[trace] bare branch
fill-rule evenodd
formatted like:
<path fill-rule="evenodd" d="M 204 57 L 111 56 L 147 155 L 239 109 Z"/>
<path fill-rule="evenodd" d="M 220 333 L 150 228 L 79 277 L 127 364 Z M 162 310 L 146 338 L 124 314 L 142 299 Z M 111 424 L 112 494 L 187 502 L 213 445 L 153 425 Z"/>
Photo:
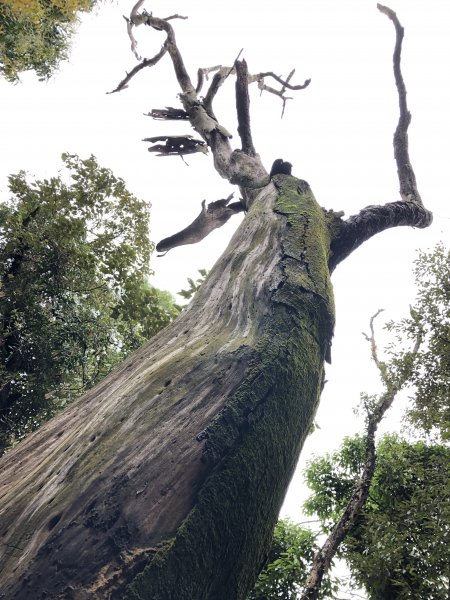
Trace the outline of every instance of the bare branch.
<path fill-rule="evenodd" d="M 271 77 L 279 83 L 285 88 L 295 91 L 305 89 L 310 83 L 312 79 L 307 79 L 303 84 L 297 85 L 292 85 L 288 82 L 292 76 L 294 72 L 293 70 L 286 80 L 283 79 L 272 72 L 265 72 L 252 76 L 252 80 L 256 80 L 258 81 L 262 80 L 266 77 Z"/>
<path fill-rule="evenodd" d="M 331 272 L 335 267 L 358 247 L 373 236 L 387 229 L 400 226 L 406 226 L 422 228 L 428 227 L 432 221 L 432 213 L 426 209 L 421 203 L 410 200 L 404 200 L 381 205 L 373 205 L 365 208 L 345 221 L 341 220 L 334 234 L 331 246 L 331 254 L 329 264 Z"/>
<path fill-rule="evenodd" d="M 110 92 L 108 92 L 109 94 L 113 93 L 118 92 L 128 87 L 129 81 L 140 71 L 146 67 L 150 67 L 156 65 L 167 52 L 168 50 L 165 44 L 158 53 L 157 55 L 150 59 L 145 59 L 139 64 L 130 71 L 126 76 L 118 85 L 115 89 Z"/>
<path fill-rule="evenodd" d="M 248 84 L 257 82 L 258 88 L 262 91 L 266 91 L 283 99 L 283 113 L 286 101 L 292 98 L 284 96 L 286 89 L 297 90 L 305 89 L 309 84 L 311 80 L 309 79 L 304 82 L 304 84 L 293 86 L 289 82 L 295 72 L 295 69 L 291 71 L 286 80 L 283 79 L 272 72 L 267 72 L 255 74 L 247 74 Z M 204 99 L 204 104 L 207 109 L 211 107 L 214 98 L 219 88 L 230 74 L 235 73 L 235 66 L 231 67 L 218 65 L 214 67 L 199 69 L 199 82 L 197 88 L 199 92 L 203 84 L 203 76 L 213 71 L 217 71 L 214 77 L 210 87 Z M 264 80 L 265 77 L 273 77 L 276 81 L 282 85 L 282 89 L 278 90 L 266 84 Z M 241 50 L 236 61 L 238 60 Z"/>
<path fill-rule="evenodd" d="M 394 135 L 394 150 L 400 185 L 400 191 L 401 197 L 405 200 L 414 200 L 421 203 L 421 199 L 417 187 L 414 171 L 411 165 L 409 156 L 407 131 L 411 120 L 411 115 L 407 107 L 406 95 L 407 93 L 401 70 L 401 54 L 404 31 L 394 11 L 378 3 L 377 8 L 384 14 L 394 23 L 396 34 L 396 40 L 393 58 L 393 67 L 396 86 L 398 92 L 400 115 L 396 131 Z"/>
<path fill-rule="evenodd" d="M 244 206 L 239 202 L 229 203 L 234 194 L 231 194 L 225 199 L 218 200 L 207 205 L 206 207 L 206 200 L 202 201 L 202 208 L 200 213 L 194 221 L 187 227 L 181 231 L 159 242 L 156 247 L 157 252 L 166 252 L 175 247 L 199 242 L 215 229 L 220 227 L 226 223 L 230 217 L 244 210 Z"/>
<path fill-rule="evenodd" d="M 384 380 L 385 384 L 386 382 L 384 378 L 385 374 L 385 370 L 384 367 L 380 361 L 378 355 L 377 347 L 375 338 L 374 327 L 374 321 L 378 316 L 385 309 L 380 309 L 370 318 L 370 329 L 371 333 L 370 336 L 363 332 L 363 335 L 368 342 L 370 343 L 371 347 L 371 356 Z"/>
<path fill-rule="evenodd" d="M 168 21 L 174 19 L 184 19 L 188 18 L 178 15 L 172 15 L 164 19 L 154 17 L 145 12 L 141 13 L 137 12 L 144 2 L 141 0 L 132 9 L 129 20 L 127 19 L 127 27 L 128 33 L 132 42 L 132 49 L 137 57 L 136 48 L 137 44 L 131 32 L 131 27 L 145 24 L 159 31 L 165 31 L 167 37 L 161 53 L 168 51 L 173 63 L 176 76 L 181 88 L 185 94 L 195 92 L 180 53 L 177 47 L 174 31 L 172 27 Z M 133 69 L 129 76 L 122 82 L 117 87 L 114 91 L 119 91 L 124 88 L 126 83 L 140 70 L 146 66 L 152 66 L 162 57 L 158 55 L 152 59 L 146 59 L 139 65 Z M 152 62 L 157 58 L 156 62 Z"/>
<path fill-rule="evenodd" d="M 374 474 L 376 463 L 375 435 L 379 425 L 385 414 L 392 404 L 397 394 L 408 380 L 411 374 L 411 369 L 406 369 L 401 378 L 394 384 L 388 379 L 385 365 L 378 358 L 373 324 L 375 319 L 382 311 L 380 310 L 370 319 L 371 336 L 366 336 L 371 345 L 371 353 L 377 365 L 382 380 L 385 386 L 385 391 L 380 397 L 377 403 L 368 415 L 365 445 L 365 457 L 363 469 L 359 480 L 356 484 L 351 496 L 343 513 L 325 542 L 314 558 L 302 595 L 300 600 L 318 600 L 322 580 L 329 568 L 332 560 L 339 546 L 354 525 L 369 495 L 369 490 Z M 416 340 L 413 351 L 413 355 L 417 354 L 421 341 L 421 334 Z"/>
<path fill-rule="evenodd" d="M 251 156 L 255 156 L 256 154 L 252 139 L 250 123 L 250 111 L 249 113 L 250 100 L 248 90 L 248 72 L 246 60 L 239 61 L 237 60 L 235 64 L 236 74 L 236 103 L 238 122 L 238 133 L 240 137 L 242 146 L 242 151 Z"/>
<path fill-rule="evenodd" d="M 197 80 L 196 93 L 199 94 L 203 86 L 203 85 L 205 78 L 208 79 L 208 74 L 218 70 L 222 67 L 219 65 L 216 66 L 204 68 L 199 68 L 197 74 Z"/>
<path fill-rule="evenodd" d="M 407 130 L 411 119 L 406 102 L 406 89 L 400 68 L 402 43 L 404 31 L 394 11 L 387 7 L 378 4 L 378 9 L 393 21 L 396 33 L 396 41 L 393 57 L 394 75 L 398 93 L 400 111 L 398 124 L 394 136 L 394 152 L 400 186 L 401 201 L 389 203 L 382 206 L 369 206 L 361 210 L 359 214 L 351 217 L 337 228 L 335 238 L 332 242 L 332 255 L 330 259 L 330 269 L 332 269 L 362 243 L 374 235 L 388 228 L 400 226 L 410 226 L 424 228 L 430 225 L 432 221 L 432 213 L 425 208 L 418 191 L 414 172 L 409 159 Z"/>
<path fill-rule="evenodd" d="M 182 16 L 178 14 L 176 14 L 163 18 L 164 21 L 174 20 L 175 19 L 186 20 L 189 18 L 186 16 Z"/>
<path fill-rule="evenodd" d="M 203 102 L 205 109 L 211 111 L 212 109 L 212 102 L 220 87 L 224 82 L 228 76 L 230 74 L 234 72 L 234 66 L 230 69 L 227 67 L 221 67 L 217 73 L 214 76 L 210 86 L 206 94 Z"/>

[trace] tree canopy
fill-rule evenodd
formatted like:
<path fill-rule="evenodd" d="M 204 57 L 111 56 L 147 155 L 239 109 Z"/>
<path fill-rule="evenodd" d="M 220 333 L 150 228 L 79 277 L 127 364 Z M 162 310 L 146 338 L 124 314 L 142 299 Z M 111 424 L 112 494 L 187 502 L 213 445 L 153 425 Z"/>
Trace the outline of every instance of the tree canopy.
<path fill-rule="evenodd" d="M 67 153 L 64 157 L 65 175 L 29 183 L 24 171 L 9 178 L 11 198 L 0 205 L 0 446 L 4 448 L 28 432 L 105 376 L 112 367 L 168 323 L 178 312 L 170 295 L 154 288 L 147 283 L 149 261 L 153 246 L 149 240 L 149 206 L 128 191 L 124 182 L 108 169 L 100 167 L 94 157 L 84 160 Z"/>
<path fill-rule="evenodd" d="M 410 316 L 398 323 L 389 323 L 388 328 L 396 334 L 396 339 L 390 347 L 392 377 L 398 377 L 410 363 L 412 358 L 408 350 L 398 350 L 405 347 L 405 341 L 421 336 L 425 339 L 413 361 L 414 366 L 410 379 L 414 392 L 411 397 L 412 401 L 407 413 L 409 421 L 414 428 L 418 427 L 428 433 L 434 433 L 446 440 L 450 439 L 450 406 L 449 402 L 450 372 L 450 249 L 446 249 L 443 243 L 439 243 L 432 251 L 421 251 L 415 263 L 415 276 L 417 287 L 417 298 L 410 312 Z"/>
<path fill-rule="evenodd" d="M 275 527 L 270 551 L 268 555 L 266 564 L 259 576 L 255 587 L 249 595 L 248 600 L 267 600 L 271 599 L 294 600 L 298 598 L 309 571 L 309 565 L 315 553 L 319 548 L 316 534 L 309 529 L 296 524 L 287 519 L 279 520 Z M 322 582 L 319 598 L 326 598 L 337 589 L 338 579 L 327 577 Z"/>
<path fill-rule="evenodd" d="M 385 435 L 377 446 L 377 465 L 369 492 L 369 497 L 354 527 L 350 530 L 338 553 L 347 561 L 356 584 L 365 586 L 371 600 L 416 598 L 420 600 L 444 600 L 448 599 L 449 573 L 448 549 L 450 542 L 450 484 L 448 476 L 450 449 L 440 444 L 430 445 L 423 442 L 411 443 L 394 435 Z M 345 440 L 339 452 L 311 461 L 306 473 L 307 482 L 313 493 L 305 505 L 307 512 L 319 516 L 326 532 L 344 509 L 363 462 L 364 438 L 359 436 Z"/>
<path fill-rule="evenodd" d="M 46 79 L 52 75 L 57 68 L 61 60 L 67 60 L 71 37 L 77 20 L 78 12 L 91 10 L 96 0 L 3 0 L 0 4 L 0 73 L 8 80 L 12 82 L 17 81 L 21 72 L 32 70 L 41 78 Z"/>

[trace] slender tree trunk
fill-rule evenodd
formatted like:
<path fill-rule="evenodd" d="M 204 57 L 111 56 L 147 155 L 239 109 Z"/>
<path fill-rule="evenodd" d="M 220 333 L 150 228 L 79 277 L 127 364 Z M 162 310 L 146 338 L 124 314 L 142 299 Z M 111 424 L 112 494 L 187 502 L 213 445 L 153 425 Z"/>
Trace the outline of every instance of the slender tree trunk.
<path fill-rule="evenodd" d="M 333 303 L 327 263 L 331 240 L 324 211 L 317 205 L 306 183 L 291 177 L 279 176 L 261 192 L 235 236 L 189 307 L 177 320 L 94 389 L 7 454 L 1 462 L 0 507 L 0 588 L 4 598 L 132 598 L 243 599 L 253 584 L 268 549 L 274 525 L 301 448 L 310 427 L 323 382 L 323 360 L 328 351 L 333 327 Z"/>

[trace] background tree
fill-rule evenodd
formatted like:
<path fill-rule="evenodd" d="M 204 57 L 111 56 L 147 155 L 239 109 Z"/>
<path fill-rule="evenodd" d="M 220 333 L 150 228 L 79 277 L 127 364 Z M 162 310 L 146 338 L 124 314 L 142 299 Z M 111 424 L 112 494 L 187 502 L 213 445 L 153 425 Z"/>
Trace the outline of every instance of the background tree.
<path fill-rule="evenodd" d="M 440 444 L 429 445 L 423 442 L 408 442 L 394 435 L 385 435 L 377 447 L 377 465 L 370 487 L 368 498 L 354 525 L 345 538 L 338 554 L 345 559 L 357 584 L 364 586 L 371 600 L 416 598 L 420 600 L 444 600 L 448 598 L 450 576 L 448 554 L 450 539 L 450 486 L 448 476 L 450 449 Z M 314 493 L 305 504 L 308 513 L 318 515 L 327 533 L 344 510 L 364 462 L 364 437 L 357 436 L 345 440 L 339 452 L 311 461 L 306 473 L 307 483 Z"/>
<path fill-rule="evenodd" d="M 77 21 L 77 16 L 80 11 L 90 11 L 95 4 L 95 0 L 3 0 L 0 4 L 0 73 L 9 81 L 16 82 L 21 72 L 32 70 L 42 79 L 46 79 L 51 76 L 58 67 L 60 61 L 67 59 L 71 36 Z"/>
<path fill-rule="evenodd" d="M 182 119 L 190 122 L 201 140 L 185 136 L 158 136 L 158 154 L 211 150 L 218 173 L 239 188 L 241 200 L 221 199 L 203 207 L 194 227 L 184 229 L 176 245 L 200 239 L 237 212 L 247 212 L 242 225 L 192 301 L 179 318 L 89 392 L 2 459 L 3 477 L 0 490 L 0 520 L 4 552 L 0 559 L 1 584 L 6 593 L 25 598 L 31 592 L 59 596 L 154 598 L 245 598 L 253 586 L 266 555 L 281 503 L 315 412 L 323 383 L 325 358 L 329 359 L 334 317 L 330 272 L 363 242 L 384 229 L 402 225 L 427 227 L 432 217 L 422 204 L 408 155 L 407 130 L 410 120 L 399 62 L 403 31 L 392 10 L 379 7 L 395 24 L 397 36 L 394 67 L 400 102 L 400 116 L 394 146 L 400 184 L 400 201 L 365 208 L 349 219 L 319 206 L 306 182 L 288 174 L 290 164 L 276 161 L 270 177 L 254 147 L 250 127 L 248 86 L 252 81 L 269 90 L 268 78 L 279 85 L 278 95 L 283 97 L 287 89 L 304 89 L 307 82 L 296 86 L 271 72 L 249 75 L 245 61 L 236 61 L 234 65 L 200 70 L 195 85 L 185 67 L 171 23 L 176 16 L 161 19 L 140 11 L 139 1 L 130 14 L 129 35 L 138 24 L 165 33 L 164 47 L 151 59 L 144 59 L 115 89 L 122 90 L 139 71 L 169 56 L 180 88 Z M 223 82 L 236 73 L 236 100 L 240 148 L 232 150 L 229 131 L 215 117 L 212 103 Z M 159 108 L 155 118 L 179 119 L 180 112 Z M 201 95 L 206 73 L 214 73 L 208 90 Z"/>
<path fill-rule="evenodd" d="M 407 416 L 412 428 L 418 428 L 429 434 L 435 434 L 445 440 L 450 439 L 450 407 L 449 403 L 450 371 L 450 250 L 446 249 L 443 243 L 439 243 L 432 251 L 420 253 L 415 265 L 415 276 L 418 292 L 416 301 L 409 317 L 398 323 L 389 323 L 387 328 L 396 333 L 397 338 L 390 350 L 393 374 L 398 377 L 411 363 L 412 357 L 408 351 L 399 352 L 398 348 L 405 347 L 405 342 L 417 336 L 419 331 L 423 332 L 425 341 L 413 362 L 414 366 L 411 376 L 411 384 L 415 386 Z"/>
<path fill-rule="evenodd" d="M 281 519 L 275 526 L 271 548 L 267 558 L 267 564 L 260 574 L 254 588 L 248 597 L 248 600 L 269 600 L 273 599 L 288 600 L 297 600 L 307 577 L 314 553 L 318 551 L 317 535 L 309 529 L 296 524 L 287 519 Z M 339 579 L 326 577 L 322 583 L 319 598 L 329 598 L 338 587 Z"/>
<path fill-rule="evenodd" d="M 150 255 L 153 248 L 148 236 L 149 207 L 126 190 L 124 182 L 107 169 L 100 167 L 95 159 L 81 160 L 75 156 L 65 155 L 64 160 L 70 184 L 60 177 L 29 183 L 24 172 L 10 177 L 11 198 L 0 207 L 0 451 L 19 439 L 100 380 L 119 362 L 168 323 L 178 312 L 170 296 L 151 287 L 147 282 Z"/>

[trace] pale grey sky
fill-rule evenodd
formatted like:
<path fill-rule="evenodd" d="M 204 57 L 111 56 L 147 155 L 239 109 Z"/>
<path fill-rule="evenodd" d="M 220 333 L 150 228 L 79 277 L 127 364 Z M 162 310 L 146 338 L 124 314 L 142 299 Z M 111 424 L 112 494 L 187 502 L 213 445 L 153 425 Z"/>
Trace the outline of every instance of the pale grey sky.
<path fill-rule="evenodd" d="M 281 103 L 276 97 L 253 90 L 251 97 L 252 121 L 255 144 L 269 170 L 274 158 L 282 157 L 294 164 L 293 174 L 308 181 L 321 205 L 350 214 L 369 204 L 389 202 L 398 199 L 398 184 L 392 149 L 392 137 L 397 118 L 397 101 L 392 72 L 393 26 L 371 0 L 294 0 L 212 3 L 205 0 L 177 1 L 146 2 L 145 9 L 163 17 L 175 13 L 188 15 L 188 21 L 174 21 L 178 43 L 193 78 L 198 67 L 232 63 L 242 47 L 251 72 L 271 70 L 286 76 L 294 66 L 296 83 L 312 78 L 310 87 L 294 94 L 281 121 Z M 211 156 L 198 155 L 187 158 L 188 167 L 178 157 L 155 158 L 140 139 L 164 133 L 190 133 L 188 124 L 155 122 L 142 115 L 152 109 L 177 104 L 177 89 L 168 56 L 155 68 L 143 70 L 122 93 L 107 95 L 137 62 L 131 52 L 122 14 L 128 14 L 134 2 L 120 1 L 103 6 L 96 13 L 85 16 L 74 40 L 70 61 L 46 84 L 27 73 L 18 86 L 0 82 L 0 192 L 5 197 L 7 175 L 24 168 L 37 177 L 53 176 L 60 167 L 60 154 L 66 150 L 84 157 L 94 153 L 102 165 L 112 168 L 136 195 L 152 203 L 151 230 L 155 242 L 185 227 L 199 213 L 201 200 L 211 201 L 228 196 L 233 188 L 213 171 Z M 378 308 L 386 308 L 386 318 L 399 318 L 406 313 L 414 295 L 411 270 L 416 248 L 430 248 L 440 239 L 448 241 L 450 218 L 447 180 L 449 164 L 450 48 L 450 4 L 445 0 L 392 0 L 390 4 L 406 29 L 403 61 L 410 111 L 414 114 L 409 136 L 411 156 L 424 202 L 435 214 L 434 224 L 426 231 L 398 228 L 375 237 L 337 268 L 334 278 L 338 322 L 333 346 L 333 365 L 327 369 L 327 383 L 317 418 L 321 429 L 308 439 L 300 466 L 311 452 L 325 452 L 338 446 L 342 436 L 352 434 L 358 426 L 352 411 L 362 390 L 372 392 L 377 378 L 369 359 L 369 349 L 361 334 Z M 237 217 L 199 244 L 172 250 L 165 258 L 153 258 L 154 284 L 176 293 L 199 268 L 210 268 L 225 247 L 239 221 Z M 231 77 L 215 104 L 216 116 L 230 130 L 236 129 L 233 95 L 234 84 Z M 143 27 L 136 31 L 142 56 L 152 56 L 159 50 L 164 35 Z M 300 468 L 292 483 L 283 512 L 297 519 L 302 492 Z"/>

